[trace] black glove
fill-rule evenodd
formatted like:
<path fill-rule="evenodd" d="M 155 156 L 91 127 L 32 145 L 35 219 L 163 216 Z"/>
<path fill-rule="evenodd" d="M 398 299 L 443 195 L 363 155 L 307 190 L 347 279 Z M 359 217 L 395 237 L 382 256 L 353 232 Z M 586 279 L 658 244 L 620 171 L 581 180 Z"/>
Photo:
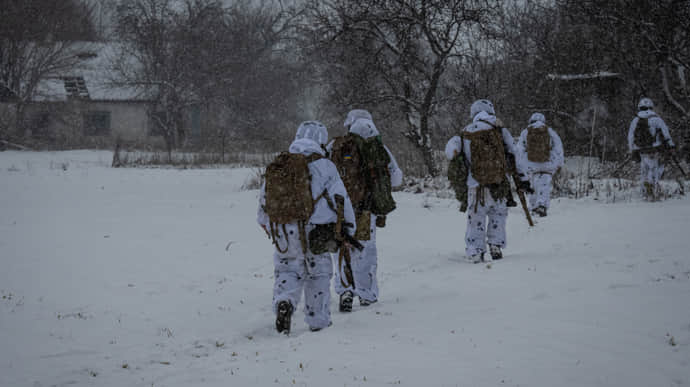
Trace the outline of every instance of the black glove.
<path fill-rule="evenodd" d="M 518 189 L 531 194 L 535 193 L 529 181 L 520 181 L 517 183 L 517 187 Z"/>
<path fill-rule="evenodd" d="M 375 223 L 376 227 L 380 228 L 384 228 L 386 225 L 386 216 L 384 215 L 378 215 L 377 214 Z"/>

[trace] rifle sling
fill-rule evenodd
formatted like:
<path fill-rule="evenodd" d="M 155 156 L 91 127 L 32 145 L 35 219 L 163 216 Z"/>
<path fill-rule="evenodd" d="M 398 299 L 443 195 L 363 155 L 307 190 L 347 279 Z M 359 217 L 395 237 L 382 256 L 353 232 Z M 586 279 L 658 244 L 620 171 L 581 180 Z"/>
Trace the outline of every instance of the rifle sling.
<path fill-rule="evenodd" d="M 354 290 L 355 286 L 351 265 L 351 257 L 349 249 L 343 246 L 340 250 L 338 260 L 338 269 L 341 274 L 340 279 L 341 285 L 346 288 L 351 285 Z M 343 280 L 345 279 L 348 283 Z"/>
<path fill-rule="evenodd" d="M 285 249 L 281 249 L 279 244 L 278 241 L 278 225 L 271 221 L 269 225 L 270 229 L 271 238 L 278 251 L 283 254 L 287 252 L 289 247 L 289 241 L 287 237 L 287 233 L 286 229 L 285 224 L 282 224 L 283 231 L 283 235 L 285 236 L 286 241 L 286 245 Z"/>

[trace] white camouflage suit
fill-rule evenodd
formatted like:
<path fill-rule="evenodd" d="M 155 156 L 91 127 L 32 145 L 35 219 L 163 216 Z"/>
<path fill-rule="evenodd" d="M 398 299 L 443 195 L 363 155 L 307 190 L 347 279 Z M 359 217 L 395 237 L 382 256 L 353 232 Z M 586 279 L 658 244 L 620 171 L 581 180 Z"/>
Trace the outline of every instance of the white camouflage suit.
<path fill-rule="evenodd" d="M 650 133 L 655 140 L 652 147 L 659 148 L 665 145 L 673 148 L 674 145 L 670 135 L 668 127 L 663 120 L 654 112 L 652 101 L 647 98 L 642 98 L 638 105 L 639 111 L 629 126 L 628 137 L 629 151 L 632 152 L 640 151 L 640 179 L 642 194 L 646 194 L 645 182 L 653 187 L 654 191 L 658 190 L 658 183 L 662 176 L 664 171 L 664 164 L 660 153 L 653 150 L 641 150 L 635 143 L 635 131 L 640 119 L 648 119 Z"/>
<path fill-rule="evenodd" d="M 273 310 L 276 311 L 277 305 L 280 301 L 288 300 L 295 309 L 298 304 L 303 290 L 305 298 L 305 322 L 313 329 L 320 329 L 329 326 L 331 322 L 330 311 L 330 281 L 333 271 L 330 253 L 315 255 L 308 251 L 304 255 L 299 238 L 298 228 L 297 224 L 286 224 L 285 228 L 287 235 L 283 233 L 282 226 L 278 227 L 278 243 L 282 250 L 289 247 L 284 254 L 276 249 L 273 256 L 275 275 L 273 294 Z M 311 177 L 311 186 L 312 196 L 315 200 L 326 189 L 333 204 L 335 195 L 342 195 L 345 199 L 344 220 L 355 225 L 355 217 L 347 192 L 334 164 L 326 158 L 321 158 L 308 164 Z M 313 213 L 306 227 L 306 235 L 317 224 L 336 223 L 337 215 L 329 206 L 325 198 L 321 198 L 315 205 Z M 289 153 L 309 155 L 316 153 L 326 155 L 320 144 L 308 138 L 298 138 L 289 147 Z M 261 190 L 257 221 L 262 227 L 269 228 L 269 218 L 262 208 L 265 204 L 265 185 Z M 355 230 L 351 228 L 350 233 L 354 235 Z M 327 133 L 323 141 L 327 139 Z"/>
<path fill-rule="evenodd" d="M 479 184 L 472 176 L 469 170 L 467 181 L 468 195 L 467 224 L 465 238 L 466 247 L 465 251 L 468 258 L 486 253 L 486 244 L 505 248 L 507 244 L 506 225 L 508 210 L 505 197 L 496 201 L 491 195 L 488 188 L 483 188 L 482 192 L 477 192 Z M 493 107 L 488 111 L 475 112 L 475 103 L 472 110 L 473 123 L 464 128 L 463 132 L 473 133 L 484 130 L 489 130 L 493 127 L 484 121 L 488 121 L 495 124 L 497 119 L 493 113 Z M 469 167 L 471 163 L 471 141 L 467 139 L 462 140 L 460 136 L 453 136 L 446 145 L 445 152 L 449 161 L 458 153 L 463 150 Z M 507 129 L 503 127 L 502 132 L 505 151 L 515 156 L 514 139 Z M 516 156 L 517 169 L 523 180 L 527 180 L 524 170 Z M 482 196 L 477 204 L 477 193 Z"/>
<path fill-rule="evenodd" d="M 353 277 L 355 285 L 353 290 L 352 286 L 344 287 L 341 282 L 342 274 L 340 268 L 336 268 L 335 283 L 335 290 L 337 294 L 342 294 L 346 291 L 351 291 L 361 299 L 371 302 L 377 302 L 379 294 L 377 279 L 377 260 L 378 262 L 376 243 L 376 216 L 372 214 L 370 226 L 371 238 L 367 241 L 360 241 L 365 248 L 360 252 L 356 249 L 351 249 L 351 264 Z M 379 135 L 368 111 L 359 109 L 350 111 L 344 124 L 349 132 L 357 134 L 364 138 L 374 137 Z M 384 146 L 391 160 L 388 166 L 391 177 L 392 188 L 402 185 L 403 174 L 390 150 Z M 329 152 L 332 145 L 332 141 L 329 145 Z"/>
<path fill-rule="evenodd" d="M 526 169 L 526 173 L 530 179 L 531 185 L 535 192 L 529 196 L 530 208 L 534 209 L 541 206 L 548 209 L 550 205 L 550 198 L 552 187 L 552 176 L 564 162 L 564 153 L 561 139 L 555 131 L 549 127 L 548 131 L 550 138 L 550 153 L 548 162 L 536 162 L 530 161 L 527 146 L 527 134 L 531 128 L 537 128 L 545 126 L 545 118 L 543 114 L 539 113 L 534 113 L 529 120 L 529 126 L 521 132 L 516 148 L 519 156 L 520 162 Z"/>

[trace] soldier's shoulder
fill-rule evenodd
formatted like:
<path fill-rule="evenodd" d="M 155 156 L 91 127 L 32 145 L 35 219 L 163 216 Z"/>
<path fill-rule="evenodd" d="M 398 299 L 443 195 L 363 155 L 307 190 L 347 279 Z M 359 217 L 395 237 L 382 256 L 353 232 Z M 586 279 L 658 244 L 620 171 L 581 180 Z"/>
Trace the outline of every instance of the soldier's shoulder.
<path fill-rule="evenodd" d="M 472 133 L 490 128 L 491 127 L 487 124 L 480 121 L 479 121 L 468 124 L 463 130 L 464 133 Z"/>

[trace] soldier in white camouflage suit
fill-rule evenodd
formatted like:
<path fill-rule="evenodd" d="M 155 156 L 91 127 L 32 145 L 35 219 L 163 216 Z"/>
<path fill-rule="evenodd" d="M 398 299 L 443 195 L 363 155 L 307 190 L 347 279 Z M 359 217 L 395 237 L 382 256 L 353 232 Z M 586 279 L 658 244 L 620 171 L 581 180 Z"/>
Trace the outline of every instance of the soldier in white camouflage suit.
<path fill-rule="evenodd" d="M 542 217 L 546 217 L 550 204 L 550 198 L 552 187 L 552 175 L 563 165 L 564 159 L 563 146 L 560 138 L 554 130 L 546 125 L 544 114 L 536 112 L 530 118 L 528 127 L 522 131 L 517 144 L 518 156 L 525 167 L 535 193 L 530 195 L 530 207 L 533 212 Z"/>
<path fill-rule="evenodd" d="M 474 121 L 464 128 L 461 136 L 455 136 L 449 140 L 445 148 L 446 156 L 450 160 L 456 155 L 462 152 L 469 171 L 467 178 L 468 195 L 467 200 L 467 225 L 465 237 L 467 259 L 474 263 L 487 262 L 503 258 L 501 249 L 507 246 L 506 224 L 508 213 L 507 203 L 510 190 L 507 175 L 511 168 L 516 168 L 520 178 L 516 183 L 524 191 L 531 191 L 530 184 L 522 166 L 517 159 L 512 136 L 496 117 L 493 105 L 489 100 L 481 99 L 472 103 L 470 116 Z M 489 139 L 494 142 L 489 147 L 479 147 L 490 132 Z M 488 242 L 490 255 L 485 256 L 487 242 Z M 487 170 L 484 165 L 493 165 L 493 170 Z M 477 150 L 478 154 L 473 154 L 473 149 Z M 484 175 L 492 175 L 490 180 Z"/>
<path fill-rule="evenodd" d="M 340 295 L 340 311 L 351 311 L 353 295 L 357 295 L 361 306 L 367 306 L 378 301 L 379 292 L 377 276 L 378 257 L 376 243 L 376 234 L 377 224 L 382 225 L 381 218 L 377 223 L 377 216 L 372 214 L 370 226 L 370 240 L 360 241 L 365 248 L 360 252 L 353 249 L 352 258 L 352 272 L 355 285 L 343 286 L 344 281 L 340 281 L 343 273 L 336 269 L 335 283 L 335 292 Z M 345 128 L 350 132 L 357 134 L 365 139 L 381 135 L 372 121 L 372 116 L 367 110 L 355 109 L 349 112 L 344 123 Z M 390 159 L 388 166 L 391 178 L 392 188 L 402 185 L 403 174 L 390 150 L 384 145 Z M 333 143 L 331 142 L 328 148 L 330 152 Z"/>
<path fill-rule="evenodd" d="M 648 98 L 642 98 L 638 104 L 638 113 L 631 123 L 629 129 L 628 136 L 629 150 L 634 158 L 639 160 L 641 169 L 640 174 L 641 188 L 643 194 L 647 200 L 656 200 L 659 192 L 659 182 L 664 171 L 664 162 L 662 151 L 671 149 L 675 146 L 670 136 L 668 126 L 654 111 L 653 102 Z"/>
<path fill-rule="evenodd" d="M 278 226 L 276 243 L 286 249 L 282 252 L 276 247 L 273 257 L 275 272 L 273 295 L 273 308 L 277 316 L 275 325 L 280 332 L 289 333 L 291 315 L 298 304 L 303 291 L 305 298 L 305 321 L 313 332 L 331 325 L 330 304 L 330 285 L 333 271 L 331 253 L 314 254 L 310 251 L 304 252 L 299 237 L 299 230 L 297 224 L 287 224 L 284 229 Z M 335 195 L 344 197 L 344 221 L 355 225 L 355 215 L 345 188 L 334 164 L 326 158 L 322 145 L 326 143 L 328 136 L 325 126 L 315 121 L 307 121 L 300 125 L 295 139 L 289 148 L 289 152 L 309 156 L 316 154 L 323 156 L 308 164 L 311 181 L 312 198 L 320 200 L 315 202 L 313 212 L 306 227 L 307 234 L 315 225 L 335 223 L 338 217 L 327 201 L 335 202 Z M 261 189 L 257 220 L 260 225 L 269 236 L 270 220 L 264 209 L 266 201 L 265 183 Z M 319 196 L 324 192 L 328 192 L 328 198 Z M 354 227 L 348 230 L 350 235 L 354 235 Z"/>

